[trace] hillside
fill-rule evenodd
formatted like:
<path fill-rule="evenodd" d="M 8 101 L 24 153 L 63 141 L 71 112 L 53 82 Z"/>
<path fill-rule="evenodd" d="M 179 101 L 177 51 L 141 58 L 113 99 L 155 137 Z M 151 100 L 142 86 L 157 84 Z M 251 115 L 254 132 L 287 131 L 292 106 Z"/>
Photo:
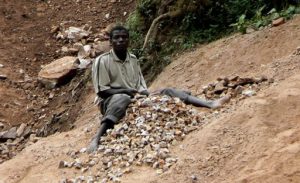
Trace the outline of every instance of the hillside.
<path fill-rule="evenodd" d="M 79 84 L 83 82 L 84 72 L 78 72 L 76 78 L 69 84 L 56 89 L 49 90 L 44 88 L 38 81 L 38 74 L 45 65 L 65 56 L 74 56 L 74 54 L 64 52 L 62 48 L 66 46 L 70 47 L 71 43 L 65 40 L 59 40 L 53 32 L 54 27 L 80 27 L 85 26 L 91 29 L 92 32 L 98 33 L 108 25 L 113 22 L 120 21 L 124 22 L 128 16 L 130 11 L 134 9 L 135 5 L 135 1 L 99 1 L 95 0 L 91 1 L 87 1 L 61 0 L 57 1 L 29 0 L 31 1 L 17 0 L 12 1 L 0 0 L 0 73 L 1 77 L 0 82 L 0 128 L 1 132 L 15 127 L 26 126 L 27 136 L 31 134 L 36 134 L 39 136 L 46 136 L 54 133 L 58 131 L 66 131 L 72 129 L 81 108 L 81 104 L 87 90 L 81 92 L 77 92 L 75 97 L 73 90 L 80 90 Z M 14 151 L 18 152 L 24 148 L 24 143 L 28 142 L 28 136 L 7 152 L 2 153 L 0 157 L 0 163 L 16 155 Z M 59 123 L 52 124 L 56 117 L 60 118 Z M 2 147 L 0 147 L 1 151 L 4 151 Z"/>
<path fill-rule="evenodd" d="M 211 116 L 203 118 L 203 125 L 185 137 L 183 141 L 171 146 L 171 154 L 179 159 L 177 163 L 164 173 L 159 173 L 154 169 L 148 166 L 133 166 L 131 172 L 121 177 L 121 182 L 165 182 L 169 183 L 178 182 L 239 182 L 243 183 L 252 182 L 300 182 L 300 123 L 300 99 L 300 16 L 295 16 L 293 19 L 277 27 L 268 27 L 262 30 L 243 35 L 238 34 L 204 45 L 199 46 L 188 52 L 178 54 L 150 86 L 151 90 L 171 86 L 191 90 L 194 94 L 202 96 L 203 87 L 214 82 L 220 77 L 259 77 L 264 76 L 268 78 L 270 82 L 255 86 L 257 90 L 253 96 L 235 97 L 223 108 L 212 111 L 200 108 L 195 108 L 204 116 Z M 46 64 L 64 55 L 54 50 L 60 49 L 64 43 L 55 41 L 49 32 L 52 25 L 56 25 L 65 20 L 71 21 L 72 25 L 80 26 L 89 21 L 97 29 L 101 29 L 110 23 L 123 18 L 123 12 L 135 7 L 133 2 L 129 1 L 121 6 L 119 1 L 108 1 L 101 4 L 97 1 L 70 1 L 65 1 L 64 6 L 57 6 L 62 2 L 26 1 L 4 1 L 0 6 L 3 13 L 0 17 L 0 39 L 0 64 L 4 65 L 0 74 L 6 74 L 8 79 L 0 81 L 0 97 L 1 103 L 0 122 L 5 123 L 5 128 L 27 122 L 34 127 L 34 123 L 43 123 L 43 121 L 34 121 L 34 115 L 42 115 L 37 111 L 43 111 L 48 116 L 56 112 L 57 108 L 62 109 L 67 108 L 71 105 L 75 106 L 70 114 L 71 118 L 65 124 L 72 124 L 72 128 L 66 128 L 46 137 L 35 137 L 24 143 L 24 147 L 13 156 L 3 162 L 0 167 L 0 183 L 29 182 L 58 182 L 66 178 L 71 179 L 83 175 L 104 177 L 106 173 L 100 170 L 104 167 L 100 162 L 92 169 L 84 172 L 79 169 L 67 168 L 59 168 L 60 161 L 69 160 L 75 155 L 82 160 L 88 159 L 94 156 L 78 152 L 86 146 L 93 135 L 99 123 L 99 113 L 97 107 L 93 105 L 94 95 L 91 83 L 87 83 L 86 89 L 75 103 L 66 103 L 63 96 L 58 95 L 73 89 L 74 83 L 63 87 L 59 90 L 54 90 L 57 97 L 46 106 L 39 104 L 39 100 L 49 96 L 49 91 L 41 87 L 36 82 L 36 78 L 42 64 Z M 108 11 L 114 5 L 123 9 L 111 13 L 117 15 L 108 21 L 103 18 L 107 12 L 96 12 L 94 15 L 90 9 L 82 11 L 82 7 L 101 7 Z M 26 111 L 26 104 L 32 102 L 26 95 L 37 95 L 37 110 L 32 113 Z M 65 17 L 61 11 L 71 14 L 76 11 L 75 16 Z M 24 82 L 25 74 L 32 79 Z M 44 40 L 54 46 L 47 47 Z"/>

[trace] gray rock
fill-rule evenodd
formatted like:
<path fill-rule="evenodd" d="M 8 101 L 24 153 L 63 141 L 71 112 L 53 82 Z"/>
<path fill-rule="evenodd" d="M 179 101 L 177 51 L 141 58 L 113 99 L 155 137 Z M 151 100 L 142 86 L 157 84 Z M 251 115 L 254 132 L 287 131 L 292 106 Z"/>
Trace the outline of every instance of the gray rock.
<path fill-rule="evenodd" d="M 23 137 L 27 137 L 32 131 L 31 127 L 29 126 L 27 126 L 24 131 L 22 135 Z"/>
<path fill-rule="evenodd" d="M 24 123 L 22 123 L 18 129 L 16 133 L 17 133 L 17 137 L 21 137 L 23 134 L 25 130 L 27 125 Z"/>
<path fill-rule="evenodd" d="M 49 95 L 48 99 L 51 99 L 49 100 L 53 99 L 53 98 L 55 94 L 51 92 Z"/>
<path fill-rule="evenodd" d="M 85 168 L 81 168 L 81 172 L 83 173 L 87 171 L 88 169 L 89 171 L 89 167 L 83 167 Z"/>
<path fill-rule="evenodd" d="M 100 55 L 101 54 L 109 51 L 111 47 L 110 46 L 110 42 L 108 41 L 103 41 L 101 42 L 100 42 L 93 44 L 93 48 L 94 48 L 96 56 Z"/>
<path fill-rule="evenodd" d="M 36 137 L 36 134 L 31 134 L 29 138 L 30 141 L 34 143 L 38 141 L 39 139 L 40 138 Z"/>
<path fill-rule="evenodd" d="M 300 46 L 298 47 L 297 48 L 294 53 L 294 55 L 300 55 Z"/>
<path fill-rule="evenodd" d="M 4 124 L 0 122 L 0 130 L 4 128 L 6 126 Z"/>
<path fill-rule="evenodd" d="M 1 74 L 0 75 L 0 80 L 4 80 L 7 79 L 7 75 Z"/>
<path fill-rule="evenodd" d="M 84 45 L 86 46 L 82 46 L 79 50 L 78 54 L 78 58 L 83 58 L 81 59 L 89 58 L 92 51 L 92 46 L 90 45 Z"/>
<path fill-rule="evenodd" d="M 85 28 L 74 27 L 69 27 L 68 29 L 64 31 L 64 32 L 66 36 L 65 38 L 69 39 L 75 42 L 77 42 L 83 38 L 88 37 L 90 34 L 90 32 L 83 29 Z"/>
<path fill-rule="evenodd" d="M 64 168 L 66 167 L 66 162 L 64 161 L 60 161 L 59 164 L 58 168 L 61 168 L 59 169 Z"/>
<path fill-rule="evenodd" d="M 224 84 L 225 83 L 221 81 L 217 83 L 214 89 L 214 92 L 217 93 L 222 93 L 225 89 Z"/>
<path fill-rule="evenodd" d="M 96 161 L 92 160 L 88 163 L 91 168 L 93 166 L 96 165 Z"/>
<path fill-rule="evenodd" d="M 244 95 L 250 97 L 256 94 L 257 93 L 253 90 L 246 90 L 241 93 Z"/>
<path fill-rule="evenodd" d="M 81 153 L 85 153 L 87 150 L 87 148 L 83 148 L 79 151 Z"/>
<path fill-rule="evenodd" d="M 82 167 L 82 162 L 78 159 L 76 159 L 74 163 L 74 167 L 78 169 L 81 169 Z"/>
<path fill-rule="evenodd" d="M 242 93 L 244 89 L 242 86 L 237 86 L 234 91 L 234 96 L 239 95 L 237 94 L 242 94 Z"/>
<path fill-rule="evenodd" d="M 198 179 L 196 175 L 192 175 L 191 178 L 193 181 L 199 180 Z"/>
<path fill-rule="evenodd" d="M 78 61 L 79 59 L 79 63 L 78 68 L 80 69 L 84 69 L 88 68 L 89 64 L 90 66 L 92 62 L 92 59 L 87 59 L 79 58 Z"/>
<path fill-rule="evenodd" d="M 0 139 L 15 139 L 17 136 L 17 128 L 15 127 L 11 128 L 10 130 L 2 132 L 0 132 Z"/>
<path fill-rule="evenodd" d="M 85 178 L 84 176 L 79 176 L 77 177 L 76 177 L 75 181 L 76 183 L 78 182 L 82 182 L 86 179 Z"/>

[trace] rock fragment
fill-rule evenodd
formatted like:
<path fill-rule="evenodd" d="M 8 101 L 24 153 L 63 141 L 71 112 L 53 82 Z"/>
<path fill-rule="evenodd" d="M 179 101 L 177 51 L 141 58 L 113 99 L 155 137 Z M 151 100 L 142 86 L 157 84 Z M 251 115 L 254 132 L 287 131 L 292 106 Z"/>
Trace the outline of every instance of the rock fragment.
<path fill-rule="evenodd" d="M 17 136 L 17 129 L 18 128 L 14 127 L 8 130 L 9 131 L 0 132 L 0 139 L 15 139 Z"/>
<path fill-rule="evenodd" d="M 7 79 L 7 75 L 1 74 L 0 75 L 0 80 L 4 80 Z"/>
<path fill-rule="evenodd" d="M 77 64 L 76 61 L 76 57 L 72 57 L 69 56 L 56 60 L 49 64 L 43 67 L 41 71 L 39 72 L 38 77 L 39 82 L 41 82 L 46 88 L 50 89 L 54 88 L 59 85 L 64 84 L 70 80 L 76 73 Z"/>
<path fill-rule="evenodd" d="M 242 92 L 242 94 L 248 97 L 250 97 L 256 94 L 255 91 L 251 90 L 246 90 Z"/>
<path fill-rule="evenodd" d="M 300 55 L 300 46 L 298 47 L 297 48 L 294 53 L 294 55 Z"/>
<path fill-rule="evenodd" d="M 82 39 L 83 38 L 85 38 L 89 36 L 90 34 L 90 32 L 83 29 L 85 28 L 81 27 L 70 27 L 64 32 L 67 36 L 67 38 L 73 40 L 75 42 L 76 42 Z"/>
<path fill-rule="evenodd" d="M 23 134 L 25 130 L 27 125 L 24 123 L 22 123 L 16 132 L 17 136 L 17 137 L 21 137 Z"/>
<path fill-rule="evenodd" d="M 191 177 L 192 181 L 197 181 L 198 179 L 196 175 L 192 175 Z"/>
<path fill-rule="evenodd" d="M 285 19 L 282 17 L 279 18 L 274 20 L 273 19 L 272 24 L 274 26 L 278 26 L 285 23 Z"/>

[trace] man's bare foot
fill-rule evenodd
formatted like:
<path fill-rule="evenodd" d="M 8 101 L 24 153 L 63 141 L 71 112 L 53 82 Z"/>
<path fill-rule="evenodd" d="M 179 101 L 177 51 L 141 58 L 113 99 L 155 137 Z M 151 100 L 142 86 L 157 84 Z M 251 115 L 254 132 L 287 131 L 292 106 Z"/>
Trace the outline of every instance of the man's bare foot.
<path fill-rule="evenodd" d="M 87 149 L 87 153 L 91 153 L 97 150 L 98 146 L 98 140 L 97 139 L 93 139 Z"/>
<path fill-rule="evenodd" d="M 229 95 L 227 95 L 213 102 L 212 107 L 210 108 L 215 109 L 222 107 L 221 106 L 230 101 L 231 96 Z"/>

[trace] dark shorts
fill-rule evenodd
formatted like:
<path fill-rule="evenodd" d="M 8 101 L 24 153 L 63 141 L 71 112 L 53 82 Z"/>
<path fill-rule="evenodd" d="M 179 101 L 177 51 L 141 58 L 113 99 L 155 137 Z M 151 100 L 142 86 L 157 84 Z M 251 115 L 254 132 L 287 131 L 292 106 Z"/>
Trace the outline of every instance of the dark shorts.
<path fill-rule="evenodd" d="M 101 113 L 103 114 L 102 122 L 106 122 L 109 121 L 114 123 L 114 124 L 119 122 L 119 120 L 125 116 L 127 107 L 131 103 L 131 99 L 129 95 L 125 94 L 115 94 L 108 98 L 101 101 L 99 105 Z"/>

